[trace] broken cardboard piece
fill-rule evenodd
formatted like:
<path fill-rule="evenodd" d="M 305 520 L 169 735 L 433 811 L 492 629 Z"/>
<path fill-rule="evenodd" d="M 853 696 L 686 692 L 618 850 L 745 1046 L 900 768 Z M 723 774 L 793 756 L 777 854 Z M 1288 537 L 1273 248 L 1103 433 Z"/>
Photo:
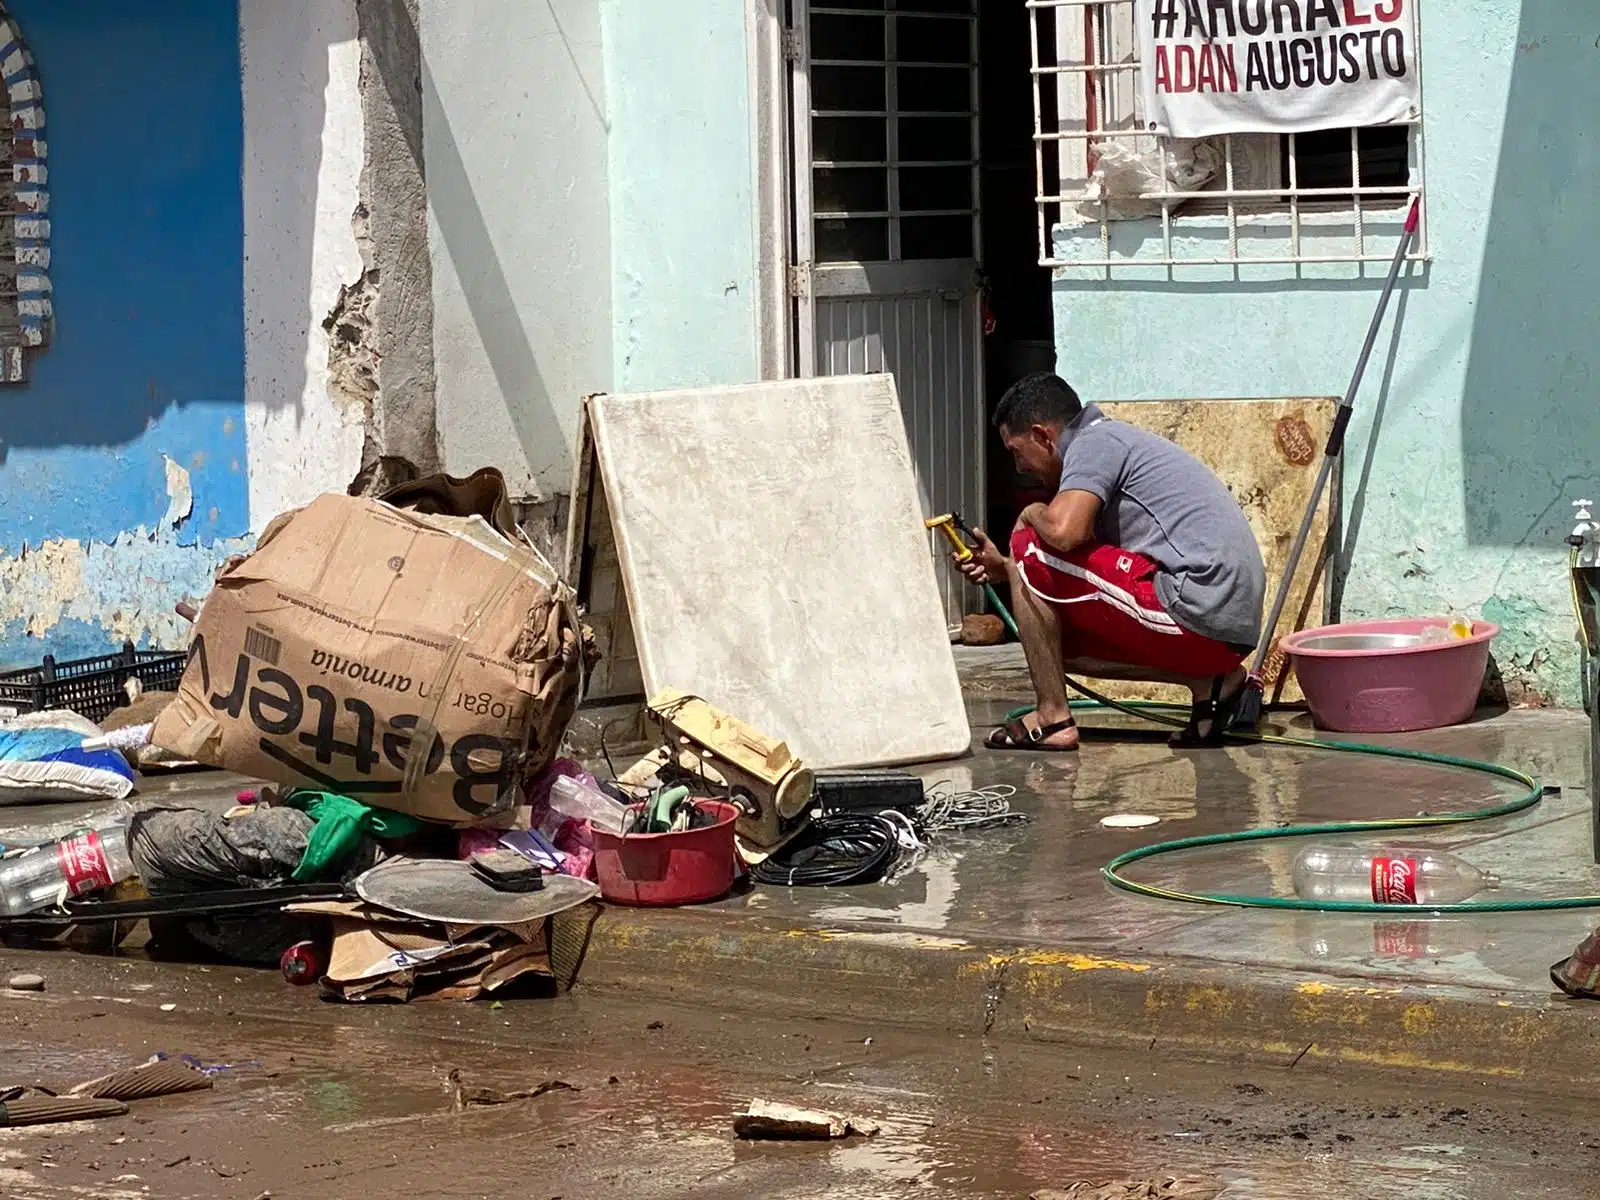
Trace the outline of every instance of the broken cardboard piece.
<path fill-rule="evenodd" d="M 270 524 L 253 554 L 224 568 L 196 619 L 190 657 L 177 696 L 158 717 L 151 739 L 174 753 L 276 782 L 332 791 L 426 819 L 460 825 L 503 824 L 511 819 L 521 781 L 547 769 L 575 710 L 582 671 L 582 638 L 570 592 L 534 549 L 497 531 L 481 515 L 421 514 L 367 499 L 328 494 Z"/>
<path fill-rule="evenodd" d="M 473 1000 L 527 974 L 552 975 L 545 938 L 529 943 L 501 929 L 481 930 L 470 936 L 452 938 L 438 927 L 422 923 L 405 926 L 383 926 L 336 916 L 330 964 L 322 982 L 326 995 L 349 1002 L 433 1000 Z"/>
<path fill-rule="evenodd" d="M 417 927 L 400 927 L 379 931 L 378 927 L 337 917 L 333 922 L 334 938 L 326 978 L 333 983 L 342 985 L 359 984 L 368 980 L 416 972 L 480 954 L 488 949 L 488 943 L 474 941 L 456 942 L 440 939 Z"/>
<path fill-rule="evenodd" d="M 311 901 L 291 906 L 285 911 L 329 917 L 334 932 L 329 965 L 321 981 L 325 995 L 348 1002 L 439 1000 L 469 1001 L 495 991 L 528 974 L 557 978 L 551 959 L 551 922 L 547 919 L 504 925 L 446 925 L 403 916 L 364 902 Z M 577 966 L 574 962 L 558 981 L 570 988 Z"/>
<path fill-rule="evenodd" d="M 625 694 L 632 680 L 616 648 L 638 648 L 638 677 L 648 695 L 671 685 L 693 694 L 782 741 L 811 768 L 883 766 L 964 755 L 970 738 L 905 429 L 891 375 L 837 377 L 589 399 L 584 406 L 569 539 L 569 569 L 599 638 L 615 657 L 590 693 L 592 702 Z"/>
<path fill-rule="evenodd" d="M 4 1128 L 76 1121 L 126 1115 L 129 1110 L 125 1103 L 113 1100 L 82 1097 L 60 1097 L 45 1095 L 26 1095 L 0 1102 L 0 1126 Z"/>
<path fill-rule="evenodd" d="M 871 1137 L 876 1135 L 880 1128 L 876 1123 L 860 1118 L 795 1107 L 753 1098 L 746 1112 L 734 1117 L 734 1131 L 739 1138 L 758 1140 L 834 1140 L 856 1135 Z"/>
<path fill-rule="evenodd" d="M 69 1090 L 68 1096 L 121 1101 L 146 1099 L 213 1088 L 214 1082 L 210 1077 L 179 1059 L 153 1058 L 138 1066 L 117 1071 L 77 1085 Z"/>

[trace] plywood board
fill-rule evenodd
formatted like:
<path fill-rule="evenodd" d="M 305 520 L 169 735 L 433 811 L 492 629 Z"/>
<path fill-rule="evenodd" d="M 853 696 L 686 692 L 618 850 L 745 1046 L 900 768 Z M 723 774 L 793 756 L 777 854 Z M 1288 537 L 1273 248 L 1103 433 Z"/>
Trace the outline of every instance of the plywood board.
<path fill-rule="evenodd" d="M 1165 436 L 1211 467 L 1242 507 L 1261 546 L 1268 583 L 1265 607 L 1269 610 L 1318 472 L 1339 401 L 1334 398 L 1242 400 L 1175 400 L 1100 404 L 1106 416 Z M 1338 467 L 1321 502 L 1276 637 L 1324 622 L 1327 612 L 1327 564 L 1320 557 L 1340 511 L 1340 471 Z M 1188 702 L 1185 689 L 1094 680 L 1091 685 L 1118 699 L 1149 697 Z M 1285 663 L 1281 655 L 1271 657 L 1263 678 L 1268 697 L 1296 704 L 1303 699 L 1292 676 L 1284 680 Z"/>
<path fill-rule="evenodd" d="M 690 692 L 787 743 L 811 767 L 883 765 L 957 756 L 967 751 L 970 738 L 893 377 L 875 374 L 589 399 L 585 411 L 603 496 L 574 496 L 592 526 L 601 498 L 610 521 L 642 683 L 648 693 L 669 685 Z M 603 573 L 602 555 L 590 553 L 589 590 Z M 614 604 L 609 635 L 621 647 L 620 606 Z"/>

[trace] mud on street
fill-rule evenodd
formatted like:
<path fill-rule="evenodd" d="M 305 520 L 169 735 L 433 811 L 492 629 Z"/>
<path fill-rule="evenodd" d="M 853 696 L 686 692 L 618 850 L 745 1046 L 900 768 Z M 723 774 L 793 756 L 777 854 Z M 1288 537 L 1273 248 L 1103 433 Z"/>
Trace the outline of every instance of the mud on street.
<path fill-rule="evenodd" d="M 125 1118 L 0 1131 L 0 1195 L 101 1200 L 383 1196 L 588 1198 L 900 1196 L 1025 1197 L 1040 1189 L 1166 1173 L 1215 1177 L 1228 1197 L 1553 1197 L 1573 1195 L 1571 1164 L 1595 1153 L 1582 1107 L 1519 1093 L 1494 1080 L 1356 1073 L 1344 1068 L 1175 1061 L 1159 1046 L 1138 1054 L 828 1021 L 828 997 L 817 996 L 817 1019 L 790 1023 L 696 1006 L 652 1006 L 580 986 L 567 997 L 478 1005 L 330 1006 L 308 989 L 287 994 L 277 973 L 28 952 L 1 953 L 0 970 L 45 974 L 43 994 L 0 993 L 1 1083 L 61 1087 L 163 1052 L 193 1056 L 214 1070 L 214 1090 L 136 1103 Z M 862 1115 L 882 1124 L 878 1137 L 831 1143 L 744 1143 L 733 1138 L 730 1118 L 754 1097 Z M 472 1091 L 552 1089 L 537 1098 L 452 1109 L 450 1070 Z"/>

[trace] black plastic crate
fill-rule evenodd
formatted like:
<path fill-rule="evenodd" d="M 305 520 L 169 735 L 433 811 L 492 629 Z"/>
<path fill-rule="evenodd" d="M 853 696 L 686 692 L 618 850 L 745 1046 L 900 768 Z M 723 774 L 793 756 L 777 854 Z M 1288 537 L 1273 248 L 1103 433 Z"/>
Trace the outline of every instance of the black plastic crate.
<path fill-rule="evenodd" d="M 44 710 L 69 709 L 97 723 L 115 709 L 130 703 L 125 686 L 128 679 L 137 676 L 146 691 L 175 691 L 188 658 L 185 651 L 138 650 L 130 640 L 119 653 L 59 663 L 47 655 L 40 666 L 0 674 L 0 717 Z"/>

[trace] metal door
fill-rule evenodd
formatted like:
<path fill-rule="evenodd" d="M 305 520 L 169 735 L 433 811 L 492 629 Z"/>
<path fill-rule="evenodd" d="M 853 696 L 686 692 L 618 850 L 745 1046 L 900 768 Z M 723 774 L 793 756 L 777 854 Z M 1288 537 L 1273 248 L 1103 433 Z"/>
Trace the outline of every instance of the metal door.
<path fill-rule="evenodd" d="M 925 508 L 930 515 L 956 510 L 976 521 L 983 501 L 984 424 L 979 209 L 976 0 L 793 0 L 788 50 L 792 68 L 796 264 L 792 270 L 800 376 L 887 372 L 895 375 Z M 976 599 L 932 541 L 948 618 L 955 623 Z"/>

